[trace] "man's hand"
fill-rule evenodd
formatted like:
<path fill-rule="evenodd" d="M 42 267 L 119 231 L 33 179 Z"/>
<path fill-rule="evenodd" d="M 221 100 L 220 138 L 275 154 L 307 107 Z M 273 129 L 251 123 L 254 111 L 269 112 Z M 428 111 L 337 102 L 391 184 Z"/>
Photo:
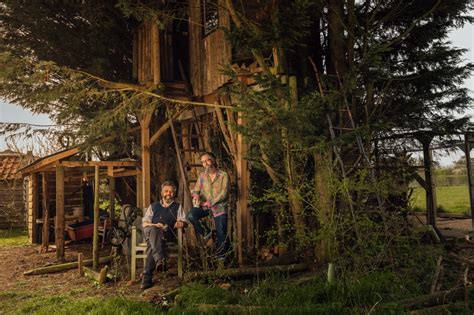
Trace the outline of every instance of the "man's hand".
<path fill-rule="evenodd" d="M 179 229 L 183 228 L 184 226 L 184 222 L 182 221 L 177 221 L 174 226 L 174 228 Z"/>
<path fill-rule="evenodd" d="M 153 225 L 155 226 L 155 227 L 160 229 L 162 230 L 166 230 L 167 226 L 167 225 L 161 223 L 157 223 Z"/>
<path fill-rule="evenodd" d="M 199 207 L 200 201 L 199 202 L 199 197 L 193 197 L 193 201 L 192 202 L 194 207 Z"/>

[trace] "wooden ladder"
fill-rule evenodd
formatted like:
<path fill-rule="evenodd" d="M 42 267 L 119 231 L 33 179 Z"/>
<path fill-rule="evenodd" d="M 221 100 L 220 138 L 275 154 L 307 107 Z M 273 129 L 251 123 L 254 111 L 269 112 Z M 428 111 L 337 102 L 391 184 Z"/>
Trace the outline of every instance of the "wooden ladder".
<path fill-rule="evenodd" d="M 192 206 L 192 199 L 190 191 L 193 189 L 195 184 L 198 179 L 198 168 L 202 166 L 195 157 L 196 153 L 201 154 L 207 151 L 205 145 L 204 137 L 202 133 L 202 129 L 194 108 L 190 109 L 192 115 L 192 119 L 175 125 L 175 124 L 171 119 L 169 121 L 175 147 L 181 178 L 184 188 L 184 200 L 183 205 L 184 209 L 190 209 Z M 203 268 L 206 270 L 208 269 L 206 246 L 200 242 L 200 238 L 194 237 L 192 242 L 199 247 L 199 253 Z M 208 224 L 212 226 L 214 220 L 209 220 Z M 197 243 L 194 243 L 195 239 Z"/>

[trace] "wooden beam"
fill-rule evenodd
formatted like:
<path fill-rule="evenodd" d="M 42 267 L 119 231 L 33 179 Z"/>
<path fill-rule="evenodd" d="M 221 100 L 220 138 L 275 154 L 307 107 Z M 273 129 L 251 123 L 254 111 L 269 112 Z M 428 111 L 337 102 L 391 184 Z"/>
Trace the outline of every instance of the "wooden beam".
<path fill-rule="evenodd" d="M 161 82 L 161 78 L 160 43 L 160 34 L 158 26 L 158 22 L 156 18 L 153 18 L 151 25 L 151 39 L 152 41 L 151 46 L 153 74 L 153 83 L 155 86 L 159 86 Z"/>
<path fill-rule="evenodd" d="M 471 147 L 471 141 L 470 136 L 469 134 L 465 134 L 465 154 L 467 171 L 469 196 L 471 212 L 471 228 L 474 229 L 474 185 L 472 175 L 472 166 L 470 154 L 472 148 Z"/>
<path fill-rule="evenodd" d="M 79 148 L 76 147 L 62 152 L 57 153 L 39 160 L 31 165 L 20 170 L 23 176 L 24 176 L 29 173 L 33 172 L 50 164 L 60 160 L 67 157 L 71 156 L 79 152 Z"/>
<path fill-rule="evenodd" d="M 30 275 L 38 275 L 58 272 L 78 268 L 78 261 L 73 261 L 75 262 L 71 262 L 58 265 L 53 265 L 42 267 L 35 268 L 24 272 L 23 275 L 27 276 Z M 99 263 L 104 264 L 104 263 L 108 263 L 112 261 L 112 257 L 110 256 L 105 256 L 107 257 L 102 257 L 99 259 Z M 83 266 L 88 266 L 92 265 L 92 260 L 88 259 L 90 260 L 83 260 Z"/>
<path fill-rule="evenodd" d="M 116 172 L 114 172 L 113 177 L 117 178 L 118 177 L 136 176 L 136 175 L 141 173 L 142 172 L 138 169 L 136 170 L 127 170 Z"/>
<path fill-rule="evenodd" d="M 143 185 L 142 184 L 142 174 L 140 171 L 136 176 L 136 196 L 137 202 L 136 200 L 137 207 L 141 209 L 143 213 L 141 214 L 144 215 L 144 213 L 143 196 L 142 189 Z"/>
<path fill-rule="evenodd" d="M 99 218 L 99 187 L 100 183 L 99 178 L 99 167 L 97 164 L 95 167 L 94 196 L 94 207 L 93 220 L 94 224 L 93 229 L 93 270 L 98 270 L 99 262 L 99 246 L 98 242 L 99 234 L 98 236 Z"/>
<path fill-rule="evenodd" d="M 432 140 L 432 137 L 425 136 L 418 139 L 423 145 L 424 167 L 425 173 L 426 191 L 426 195 L 427 223 L 435 227 L 436 227 L 437 206 L 435 180 L 434 182 L 432 159 L 432 152 L 430 148 L 430 144 Z"/>
<path fill-rule="evenodd" d="M 108 167 L 112 166 L 113 167 L 135 167 L 140 165 L 140 161 L 59 161 L 54 164 L 66 167 L 96 167 L 94 166 Z"/>
<path fill-rule="evenodd" d="M 140 120 L 141 134 L 141 152 L 142 174 L 142 206 L 146 207 L 150 204 L 151 198 L 150 199 L 151 187 L 151 180 L 150 176 L 151 171 L 150 166 L 150 132 L 149 125 L 152 117 L 152 113 L 148 113 L 142 116 Z"/>
<path fill-rule="evenodd" d="M 42 201 L 43 217 L 42 215 L 43 220 L 42 233 L 41 252 L 47 252 L 49 247 L 49 207 L 47 179 L 47 174 L 46 172 L 42 172 Z"/>
<path fill-rule="evenodd" d="M 150 139 L 150 145 L 153 145 L 154 141 L 155 142 L 169 129 L 170 125 L 170 120 L 167 120 L 152 136 Z M 186 109 L 187 108 L 183 108 L 183 109 L 178 111 L 174 114 L 173 115 L 171 119 L 173 120 L 180 116 Z"/>
<path fill-rule="evenodd" d="M 109 166 L 107 170 L 108 174 L 109 186 L 109 211 L 111 222 L 114 222 L 115 216 L 115 179 L 113 176 L 114 173 L 113 166 Z M 102 236 L 105 237 L 105 236 L 106 235 Z"/>
<path fill-rule="evenodd" d="M 238 186 L 237 215 L 237 231 L 239 241 L 238 252 L 238 260 L 239 264 L 243 264 L 244 252 L 249 252 L 253 247 L 253 221 L 248 207 L 249 187 L 249 178 L 248 164 L 244 157 L 247 153 L 248 147 L 240 133 L 237 137 L 236 167 Z M 240 125 L 245 123 L 241 115 L 240 114 L 236 122 Z"/>
<path fill-rule="evenodd" d="M 427 184 L 425 180 L 416 172 L 412 173 L 414 174 L 414 178 L 420 185 L 423 189 L 427 190 L 428 188 L 427 189 Z"/>
<path fill-rule="evenodd" d="M 65 257 L 64 245 L 65 219 L 64 194 L 64 168 L 60 166 L 56 168 L 56 205 L 55 228 L 56 250 L 56 256 L 59 261 L 64 261 Z"/>
<path fill-rule="evenodd" d="M 32 243 L 38 243 L 37 234 L 38 224 L 37 226 L 36 221 L 38 214 L 38 174 L 30 174 L 28 180 L 28 190 L 27 194 L 28 210 L 28 217 L 27 222 L 28 226 L 29 242 Z"/>

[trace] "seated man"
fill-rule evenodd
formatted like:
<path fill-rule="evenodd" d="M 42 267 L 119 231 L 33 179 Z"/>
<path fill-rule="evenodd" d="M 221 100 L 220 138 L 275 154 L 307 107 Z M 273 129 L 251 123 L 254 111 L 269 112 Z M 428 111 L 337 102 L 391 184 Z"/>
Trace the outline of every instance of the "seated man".
<path fill-rule="evenodd" d="M 193 225 L 196 232 L 206 240 L 211 237 L 212 234 L 206 226 L 201 223 L 201 219 L 207 216 L 212 215 L 215 224 L 216 232 L 216 256 L 221 263 L 224 262 L 229 250 L 229 242 L 227 234 L 227 220 L 229 208 L 228 202 L 229 194 L 229 177 L 227 173 L 219 169 L 214 154 L 207 152 L 201 155 L 200 158 L 204 170 L 199 176 L 192 193 L 194 206 L 189 213 L 187 219 Z"/>
<path fill-rule="evenodd" d="M 174 239 L 175 231 L 173 231 L 173 227 L 178 229 L 183 227 L 185 218 L 181 205 L 173 201 L 176 191 L 176 186 L 170 181 L 165 181 L 161 186 L 161 201 L 153 203 L 148 207 L 142 221 L 143 225 L 144 235 L 147 245 L 147 255 L 143 279 L 141 287 L 143 289 L 149 288 L 153 285 L 152 280 L 154 270 L 164 270 L 166 266 L 165 240 L 170 240 Z"/>

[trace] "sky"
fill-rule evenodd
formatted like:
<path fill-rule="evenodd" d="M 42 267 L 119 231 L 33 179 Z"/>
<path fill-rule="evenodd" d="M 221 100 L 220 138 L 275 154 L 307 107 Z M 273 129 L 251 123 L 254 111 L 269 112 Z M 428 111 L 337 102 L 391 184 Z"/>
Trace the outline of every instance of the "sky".
<path fill-rule="evenodd" d="M 16 105 L 5 102 L 0 99 L 0 122 L 21 122 L 37 124 L 50 124 L 52 123 L 46 115 L 36 115 Z M 474 24 L 467 24 L 461 29 L 457 29 L 451 32 L 450 39 L 454 47 L 465 48 L 469 50 L 465 55 L 464 58 L 466 62 L 474 62 Z M 442 166 L 446 166 L 450 164 L 454 161 L 460 158 L 462 154 L 459 150 L 457 153 L 451 153 L 447 155 L 441 152 L 435 152 L 434 157 Z M 24 151 L 28 148 L 31 149 L 34 143 L 23 140 L 17 143 L 20 149 Z M 465 85 L 474 93 L 474 74 L 470 78 L 465 81 Z M 0 151 L 7 149 L 7 144 L 4 137 L 0 135 Z M 474 104 L 468 113 L 471 115 L 471 120 L 474 120 Z M 474 11 L 470 13 L 474 16 Z"/>

